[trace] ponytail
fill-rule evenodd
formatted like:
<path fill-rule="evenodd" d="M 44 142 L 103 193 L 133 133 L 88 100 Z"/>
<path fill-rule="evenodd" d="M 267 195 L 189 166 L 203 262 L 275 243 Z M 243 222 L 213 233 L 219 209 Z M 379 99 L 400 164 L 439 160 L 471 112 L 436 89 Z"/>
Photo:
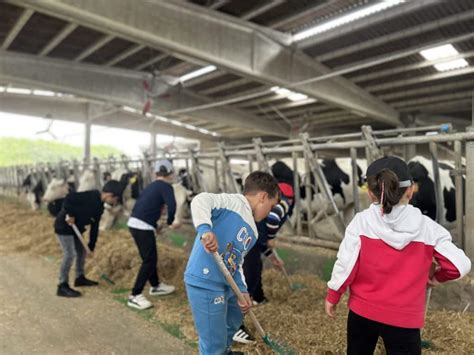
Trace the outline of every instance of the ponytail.
<path fill-rule="evenodd" d="M 399 180 L 396 174 L 392 171 L 388 169 L 382 169 L 379 173 L 374 176 L 368 176 L 367 181 L 369 190 L 373 193 L 378 200 L 381 206 L 383 214 L 388 214 L 392 212 L 393 207 L 399 203 L 404 194 L 407 189 L 406 187 L 399 187 Z"/>

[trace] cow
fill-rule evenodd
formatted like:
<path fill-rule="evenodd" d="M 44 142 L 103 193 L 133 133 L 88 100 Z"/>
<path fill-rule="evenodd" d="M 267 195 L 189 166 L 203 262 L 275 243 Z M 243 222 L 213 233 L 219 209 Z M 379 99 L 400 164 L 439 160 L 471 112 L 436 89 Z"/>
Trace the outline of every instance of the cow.
<path fill-rule="evenodd" d="M 408 162 L 409 169 L 415 184 L 415 192 L 410 203 L 414 206 L 420 209 L 422 213 L 436 221 L 438 205 L 436 201 L 434 175 L 432 161 L 422 156 L 416 156 Z M 450 223 L 456 221 L 456 209 L 455 188 L 454 177 L 450 174 L 454 167 L 450 163 L 439 161 L 439 174 L 444 205 L 440 207 L 443 209 L 442 215 L 444 220 L 437 221 L 441 223 L 446 222 Z"/>
<path fill-rule="evenodd" d="M 24 179 L 22 183 L 22 187 L 24 188 L 28 202 L 29 202 L 32 209 L 35 210 L 39 209 L 41 206 L 41 200 L 44 193 L 45 189 L 42 179 L 38 178 L 37 180 L 30 172 Z"/>
<path fill-rule="evenodd" d="M 42 200 L 47 203 L 47 208 L 51 215 L 55 217 L 61 210 L 64 199 L 69 192 L 73 191 L 73 186 L 70 185 L 67 180 L 63 179 L 53 178 L 48 185 L 44 194 Z"/>

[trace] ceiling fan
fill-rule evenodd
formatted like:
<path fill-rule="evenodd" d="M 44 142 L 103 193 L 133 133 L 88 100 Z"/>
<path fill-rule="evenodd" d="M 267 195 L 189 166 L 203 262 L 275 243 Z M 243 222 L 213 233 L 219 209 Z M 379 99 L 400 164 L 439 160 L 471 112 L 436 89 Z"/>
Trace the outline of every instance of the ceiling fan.
<path fill-rule="evenodd" d="M 51 131 L 52 126 L 54 122 L 54 120 L 52 119 L 50 119 L 50 123 L 49 121 L 48 125 L 45 130 L 38 131 L 37 130 L 36 135 L 45 134 L 45 133 L 50 135 L 54 140 L 56 140 L 58 139 L 56 135 L 52 132 Z"/>

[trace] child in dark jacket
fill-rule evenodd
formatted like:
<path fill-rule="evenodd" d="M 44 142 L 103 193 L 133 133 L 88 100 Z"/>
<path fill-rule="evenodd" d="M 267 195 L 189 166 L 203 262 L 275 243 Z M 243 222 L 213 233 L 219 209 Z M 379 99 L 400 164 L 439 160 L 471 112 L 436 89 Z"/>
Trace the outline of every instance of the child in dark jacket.
<path fill-rule="evenodd" d="M 174 171 L 171 162 L 167 160 L 161 160 L 156 163 L 155 168 L 156 180 L 147 186 L 142 192 L 135 204 L 128 222 L 128 226 L 131 234 L 137 246 L 142 262 L 141 266 L 131 293 L 128 299 L 128 306 L 134 308 L 142 310 L 152 307 L 152 303 L 142 294 L 144 288 L 147 281 L 152 285 L 148 292 L 152 296 L 161 296 L 170 294 L 175 291 L 175 287 L 159 281 L 157 266 L 157 251 L 155 231 L 161 229 L 157 224 L 166 205 L 167 209 L 167 225 L 171 228 L 178 228 L 179 224 L 173 224 L 176 211 L 176 204 L 173 186 L 171 184 L 174 177 Z"/>
<path fill-rule="evenodd" d="M 76 258 L 76 278 L 73 286 L 94 286 L 98 284 L 97 282 L 87 279 L 84 274 L 84 269 L 86 253 L 84 248 L 72 229 L 71 225 L 75 223 L 81 233 L 85 231 L 87 225 L 90 225 L 89 240 L 88 246 L 91 251 L 94 251 L 96 242 L 98 237 L 99 224 L 103 211 L 103 204 L 106 203 L 112 205 L 116 204 L 122 192 L 122 189 L 118 181 L 111 180 L 104 185 L 102 192 L 95 190 L 80 192 L 71 192 L 65 198 L 60 211 L 56 217 L 54 225 L 55 232 L 59 241 L 64 254 L 60 270 L 59 284 L 57 291 L 57 296 L 68 297 L 79 297 L 81 293 L 71 288 L 68 282 L 70 269 L 72 265 L 74 258 Z"/>
<path fill-rule="evenodd" d="M 462 250 L 458 249 L 452 242 L 450 232 L 426 216 L 422 215 L 421 211 L 408 203 L 413 194 L 413 185 L 407 164 L 398 157 L 386 157 L 374 161 L 367 169 L 367 177 L 369 196 L 373 203 L 369 208 L 357 214 L 347 228 L 339 250 L 328 288 L 326 300 L 326 313 L 334 318 L 336 306 L 347 287 L 351 287 L 348 305 L 350 309 L 347 328 L 348 354 L 373 354 L 379 335 L 383 339 L 388 354 L 421 354 L 420 328 L 424 326 L 425 293 L 427 286 L 461 278 L 469 272 L 471 263 Z M 437 261 L 439 268 L 430 278 L 430 270 L 433 258 Z"/>

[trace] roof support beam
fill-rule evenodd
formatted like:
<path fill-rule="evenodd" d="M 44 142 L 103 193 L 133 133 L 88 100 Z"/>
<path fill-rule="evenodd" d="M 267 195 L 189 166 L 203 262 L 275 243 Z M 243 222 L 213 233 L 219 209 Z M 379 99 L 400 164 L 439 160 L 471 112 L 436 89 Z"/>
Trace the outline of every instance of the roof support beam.
<path fill-rule="evenodd" d="M 162 53 L 141 64 L 134 68 L 136 70 L 142 70 L 148 67 L 149 66 L 154 64 L 168 57 L 168 54 L 166 53 Z"/>
<path fill-rule="evenodd" d="M 461 89 L 474 88 L 474 79 L 462 81 L 457 81 L 452 83 L 436 85 L 431 85 L 426 87 L 409 90 L 405 90 L 389 94 L 381 95 L 378 97 L 387 102 L 393 101 L 397 99 L 422 95 L 427 95 L 438 92 L 447 91 L 458 91 Z"/>
<path fill-rule="evenodd" d="M 208 7 L 211 9 L 216 10 L 230 2 L 230 0 L 217 0 L 217 1 Z"/>
<path fill-rule="evenodd" d="M 223 84 L 217 85 L 207 89 L 200 91 L 201 94 L 206 95 L 210 95 L 219 92 L 243 85 L 252 81 L 246 78 L 240 78 Z"/>
<path fill-rule="evenodd" d="M 328 31 L 306 39 L 298 43 L 299 48 L 307 48 L 323 42 L 331 40 L 353 32 L 385 21 L 389 18 L 393 18 L 398 16 L 402 16 L 411 12 L 416 11 L 428 6 L 433 6 L 435 2 L 428 0 L 418 0 L 416 1 L 411 1 L 403 3 L 386 10 L 367 17 L 330 31 Z"/>
<path fill-rule="evenodd" d="M 405 79 L 387 83 L 369 86 L 365 89 L 371 92 L 375 92 L 379 91 L 392 89 L 410 85 L 422 83 L 432 81 L 458 76 L 474 73 L 474 67 L 466 67 L 466 68 L 455 70 L 420 76 L 413 77 L 409 79 Z"/>
<path fill-rule="evenodd" d="M 55 91 L 71 93 L 80 96 L 131 107 L 141 110 L 144 102 L 143 80 L 147 76 L 140 72 L 106 67 L 89 64 L 75 63 L 68 61 L 46 58 L 41 58 L 24 54 L 16 54 L 0 51 L 0 81 L 10 82 L 21 85 L 28 85 Z M 287 138 L 288 132 L 278 127 L 273 127 L 265 120 L 233 108 L 221 108 L 198 111 L 199 117 L 205 117 L 209 120 L 233 126 L 238 126 L 268 134 Z M 173 96 L 166 100 L 156 100 L 153 109 L 155 114 L 162 114 L 166 111 L 176 110 L 183 106 L 187 106 L 207 104 L 209 100 L 183 90 L 178 96 Z M 188 116 L 193 116 L 196 114 L 191 112 Z"/>
<path fill-rule="evenodd" d="M 83 51 L 75 58 L 74 57 L 74 61 L 80 61 L 92 54 L 94 52 L 102 47 L 112 40 L 115 36 L 109 35 L 105 35 L 100 39 L 94 43 L 93 43 Z"/>
<path fill-rule="evenodd" d="M 45 56 L 47 55 L 58 45 L 71 33 L 77 28 L 77 24 L 71 23 L 67 25 L 42 49 L 38 55 L 41 56 Z"/>
<path fill-rule="evenodd" d="M 331 51 L 328 53 L 316 57 L 317 60 L 323 62 L 357 52 L 363 51 L 376 46 L 385 44 L 394 41 L 414 36 L 452 24 L 468 20 L 474 18 L 474 10 L 470 10 L 462 13 L 447 17 L 431 22 L 419 25 L 383 36 L 378 37 L 369 41 L 359 43 L 337 50 Z"/>
<path fill-rule="evenodd" d="M 433 66 L 435 64 L 451 60 L 454 60 L 462 58 L 469 58 L 474 56 L 474 51 L 470 51 L 468 52 L 460 53 L 457 55 L 436 60 L 432 61 L 425 61 L 418 63 L 400 66 L 367 74 L 365 74 L 350 78 L 351 81 L 357 84 L 366 81 L 376 79 L 387 76 L 405 72 L 413 70 L 421 69 L 427 67 Z"/>
<path fill-rule="evenodd" d="M 306 10 L 304 10 L 288 17 L 286 17 L 270 22 L 269 27 L 273 28 L 274 29 L 278 29 L 298 20 L 316 13 L 328 5 L 325 1 L 322 3 L 317 5 Z"/>
<path fill-rule="evenodd" d="M 124 51 L 115 57 L 110 60 L 104 65 L 108 66 L 112 66 L 131 56 L 146 47 L 143 45 L 135 45 L 130 48 Z"/>
<path fill-rule="evenodd" d="M 428 104 L 433 103 L 439 103 L 445 101 L 458 100 L 469 99 L 472 95 L 472 91 L 467 91 L 465 92 L 461 92 L 452 94 L 448 94 L 415 99 L 395 102 L 393 105 L 395 107 L 401 107 L 405 108 L 408 106 L 415 106 Z"/>
<path fill-rule="evenodd" d="M 34 12 L 34 10 L 30 9 L 25 9 L 7 35 L 4 40 L 2 44 L 1 49 L 7 49 L 17 36 L 28 21 L 30 19 Z"/>
<path fill-rule="evenodd" d="M 265 12 L 266 12 L 275 7 L 280 5 L 285 2 L 281 0 L 272 0 L 268 2 L 268 3 L 260 5 L 241 16 L 242 19 L 247 21 L 260 15 Z"/>
<path fill-rule="evenodd" d="M 318 63 L 302 52 L 288 47 L 269 35 L 265 29 L 217 12 L 209 13 L 208 9 L 188 3 L 161 1 L 145 2 L 140 6 L 135 6 L 127 0 L 116 0 L 111 8 L 107 3 L 90 0 L 68 0 L 44 1 L 24 0 L 22 4 L 58 17 L 65 18 L 95 29 L 155 48 L 165 48 L 170 51 L 175 51 L 214 64 L 227 70 L 271 85 L 286 86 L 327 73 L 330 69 Z M 393 125 L 400 125 L 398 113 L 387 105 L 343 78 L 332 78 L 316 84 L 310 83 L 298 87 L 298 91 L 347 110 L 355 110 L 365 113 L 369 117 Z"/>
<path fill-rule="evenodd" d="M 65 100 L 55 97 L 49 97 L 29 96 L 27 100 L 21 95 L 10 95 L 0 94 L 0 103 L 1 111 L 24 115 L 28 115 L 42 117 L 50 117 L 51 119 L 82 123 L 86 123 L 89 106 L 95 107 L 99 104 L 92 104 L 84 100 Z M 151 123 L 163 134 L 174 135 L 190 138 L 212 141 L 219 139 L 210 135 L 204 134 L 168 123 L 162 122 L 151 118 L 121 110 L 115 110 L 95 118 L 92 124 L 117 128 L 121 128 L 149 132 Z"/>

